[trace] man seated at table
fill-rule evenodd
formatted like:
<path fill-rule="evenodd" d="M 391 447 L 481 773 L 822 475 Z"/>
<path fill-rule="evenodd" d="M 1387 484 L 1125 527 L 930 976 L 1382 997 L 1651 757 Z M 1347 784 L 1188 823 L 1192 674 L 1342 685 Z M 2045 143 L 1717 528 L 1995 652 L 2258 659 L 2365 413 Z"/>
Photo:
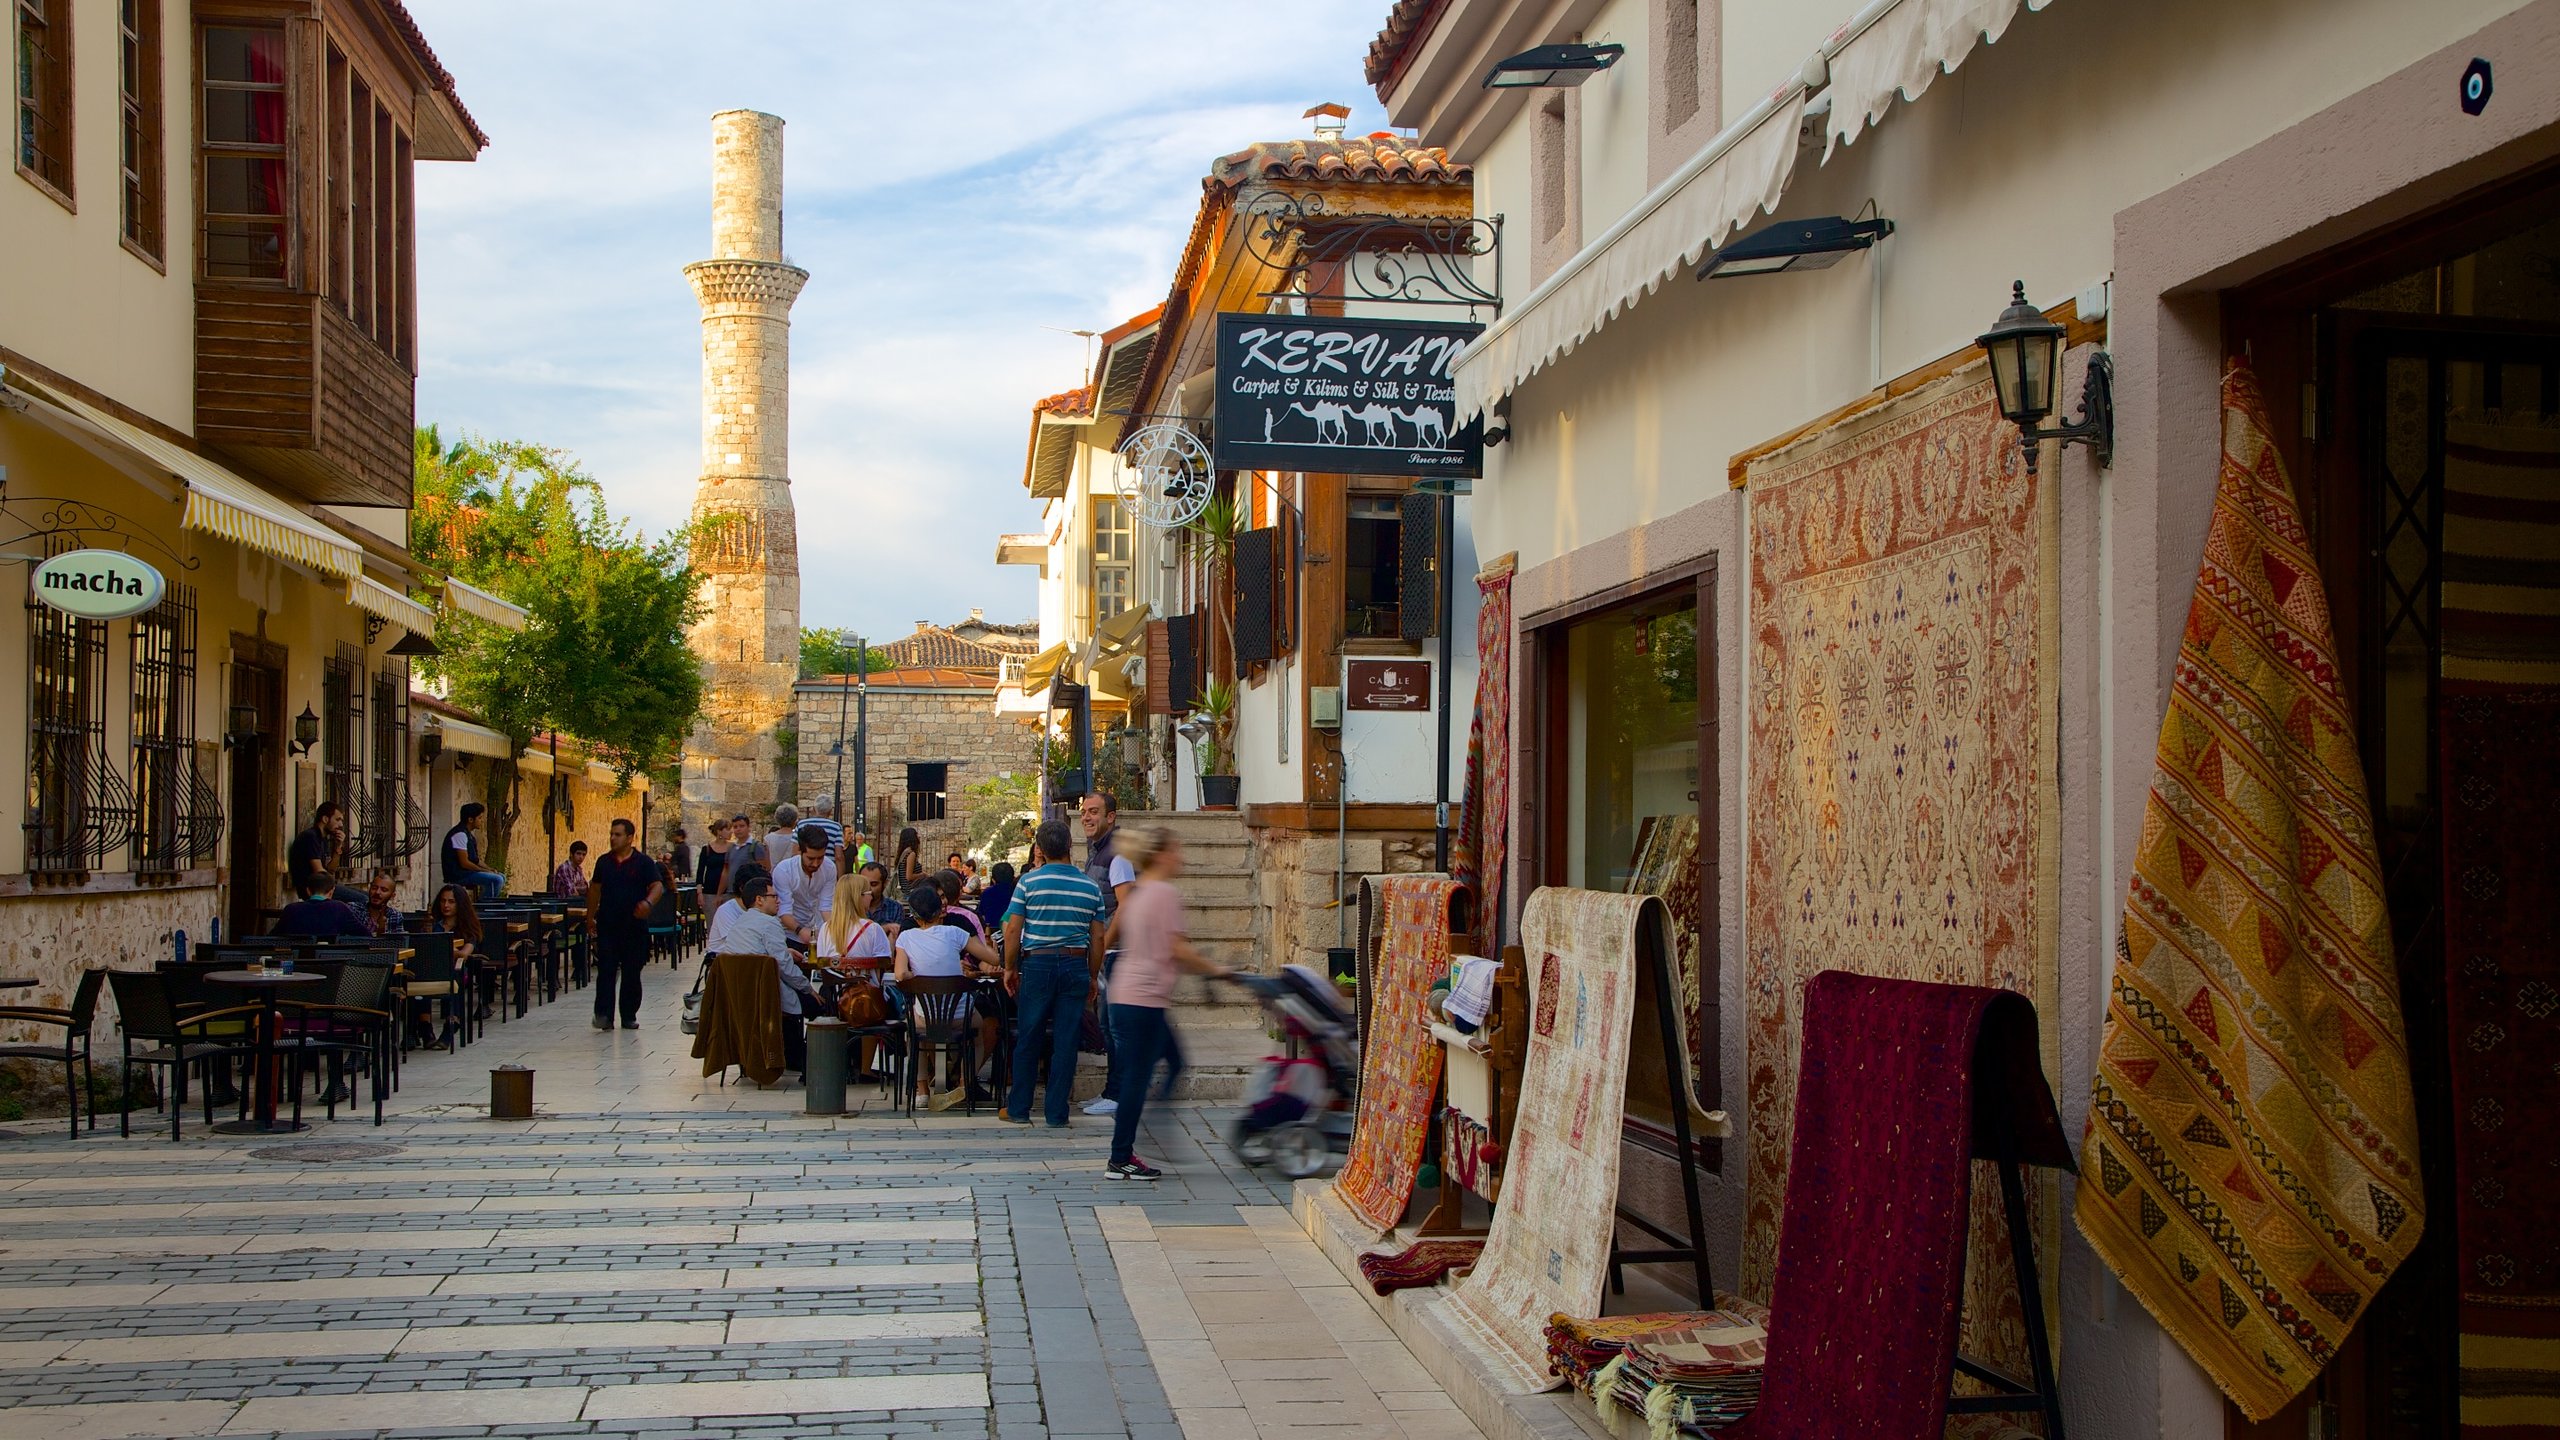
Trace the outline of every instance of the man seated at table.
<path fill-rule="evenodd" d="M 373 933 L 366 919 L 347 903 L 331 897 L 336 885 L 334 877 L 322 872 L 307 871 L 295 877 L 297 891 L 301 898 L 283 908 L 276 923 L 276 934 L 333 940 L 346 935 L 369 936 Z"/>
<path fill-rule="evenodd" d="M 761 876 L 750 876 L 723 914 L 736 910 L 737 916 L 706 953 L 726 956 L 755 955 L 771 956 L 778 968 L 786 1070 L 801 1072 L 805 1064 L 805 1014 L 823 1010 L 800 964 L 793 957 L 778 917 L 779 899 L 770 882 Z"/>
<path fill-rule="evenodd" d="M 395 871 L 378 867 L 370 878 L 365 893 L 365 907 L 363 913 L 367 933 L 377 937 L 405 933 L 405 918 L 396 901 L 398 877 Z"/>
<path fill-rule="evenodd" d="M 584 900 L 588 881 L 585 869 L 589 848 L 584 841 L 573 841 L 569 848 L 568 858 L 553 871 L 550 884 L 550 894 L 556 898 Z"/>

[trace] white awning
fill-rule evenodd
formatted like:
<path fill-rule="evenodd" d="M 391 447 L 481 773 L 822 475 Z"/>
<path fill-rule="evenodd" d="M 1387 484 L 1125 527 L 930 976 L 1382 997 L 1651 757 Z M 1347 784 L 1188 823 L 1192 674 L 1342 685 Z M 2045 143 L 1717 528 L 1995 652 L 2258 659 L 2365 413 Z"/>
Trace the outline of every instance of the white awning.
<path fill-rule="evenodd" d="M 515 755 L 517 748 L 508 736 L 491 728 L 450 716 L 438 716 L 437 721 L 442 733 L 444 748 L 449 752 L 503 759 Z"/>
<path fill-rule="evenodd" d="M 13 375 L 8 385 L 70 417 L 133 457 L 142 466 L 173 478 L 185 493 L 181 526 L 341 578 L 353 579 L 362 575 L 362 552 L 357 546 L 223 466 L 76 398 Z"/>
<path fill-rule="evenodd" d="M 1472 418 L 1673 276 L 1685 274 L 1759 212 L 1775 207 L 1792 175 L 1807 96 L 1802 84 L 1793 82 L 1752 109 L 1646 196 L 1610 229 L 1581 250 L 1468 347 L 1454 371 L 1459 422 Z"/>
<path fill-rule="evenodd" d="M 2016 16 L 2022 0 L 1891 0 L 1868 7 L 1825 44 L 1830 100 L 1826 162 L 1833 148 L 1853 142 L 1862 130 L 1878 123 L 1897 98 L 1917 101 L 1940 74 L 1952 74 L 1979 43 L 1997 43 Z M 2024 0 L 2026 10 L 2043 11 L 2053 0 Z"/>
<path fill-rule="evenodd" d="M 527 628 L 529 617 L 525 610 L 492 594 L 455 579 L 445 580 L 445 601 L 447 605 L 488 623 L 519 632 Z"/>
<path fill-rule="evenodd" d="M 617 789 L 619 784 L 617 772 L 610 766 L 600 762 L 590 761 L 585 766 L 585 778 L 592 784 L 609 791 Z"/>
<path fill-rule="evenodd" d="M 436 623 L 436 613 L 404 593 L 360 575 L 348 579 L 348 598 L 351 604 L 380 619 L 400 625 L 412 633 L 432 636 Z"/>
<path fill-rule="evenodd" d="M 527 775 L 550 775 L 555 771 L 551 755 L 545 750 L 528 747 L 516 756 L 519 773 Z"/>
<path fill-rule="evenodd" d="M 1775 211 L 1793 174 L 1810 90 L 1827 86 L 1829 144 L 1824 156 L 1879 121 L 1897 96 L 1916 100 L 1941 73 L 1951 73 L 1979 44 L 1998 40 L 2021 8 L 2043 11 L 2053 0 L 1873 0 L 1829 39 L 1773 94 L 1733 123 L 1480 336 L 1461 357 L 1454 373 L 1459 422 L 1474 417 L 1675 275 L 1689 270 L 1763 211 Z"/>

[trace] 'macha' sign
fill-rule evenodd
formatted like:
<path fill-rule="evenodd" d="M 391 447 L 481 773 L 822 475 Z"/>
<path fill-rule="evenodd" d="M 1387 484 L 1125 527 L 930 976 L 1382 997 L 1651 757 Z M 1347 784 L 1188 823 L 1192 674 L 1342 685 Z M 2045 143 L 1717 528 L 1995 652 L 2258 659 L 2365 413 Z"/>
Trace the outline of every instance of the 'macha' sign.
<path fill-rule="evenodd" d="M 1218 317 L 1214 451 L 1216 468 L 1347 474 L 1474 477 L 1482 473 L 1481 423 L 1455 428 L 1454 361 L 1467 342 L 1484 329 L 1480 324 L 1224 313 Z"/>
<path fill-rule="evenodd" d="M 47 559 L 35 567 L 31 581 L 36 598 L 52 608 L 83 619 L 108 620 L 134 615 L 157 606 L 165 591 L 165 579 L 156 568 L 125 553 L 110 550 L 88 549 L 67 552 Z"/>

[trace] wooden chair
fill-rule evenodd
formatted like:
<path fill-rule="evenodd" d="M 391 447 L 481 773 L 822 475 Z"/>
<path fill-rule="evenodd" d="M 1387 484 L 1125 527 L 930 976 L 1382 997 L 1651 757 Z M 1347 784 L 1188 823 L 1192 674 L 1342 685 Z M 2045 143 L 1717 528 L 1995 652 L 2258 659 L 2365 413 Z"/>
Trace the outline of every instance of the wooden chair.
<path fill-rule="evenodd" d="M 43 1028 L 60 1028 L 60 1043 L 24 1043 L 0 1045 L 0 1059 L 19 1059 L 63 1065 L 70 1134 L 78 1137 L 81 1095 L 90 1093 L 90 1128 L 96 1127 L 91 1036 L 97 1001 L 105 982 L 103 970 L 84 971 L 69 1008 L 0 1004 L 0 1022 L 16 1022 Z"/>
<path fill-rule="evenodd" d="M 965 977 L 935 977 L 915 976 L 897 986 L 908 1002 L 901 1088 L 907 1113 L 913 1115 L 916 1086 L 931 1072 L 925 1063 L 927 1051 L 955 1057 L 966 1094 L 966 1113 L 974 1118 L 977 1090 L 975 1078 L 977 1017 L 972 1003 L 974 983 Z"/>

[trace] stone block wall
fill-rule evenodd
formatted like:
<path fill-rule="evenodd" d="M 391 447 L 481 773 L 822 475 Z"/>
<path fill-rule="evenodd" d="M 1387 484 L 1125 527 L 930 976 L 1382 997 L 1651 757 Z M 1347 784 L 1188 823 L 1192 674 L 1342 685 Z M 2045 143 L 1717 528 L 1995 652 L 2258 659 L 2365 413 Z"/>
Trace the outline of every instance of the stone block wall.
<path fill-rule="evenodd" d="M 1267 971 L 1293 962 L 1324 970 L 1327 950 L 1335 946 L 1338 920 L 1342 944 L 1357 947 L 1359 879 L 1367 875 L 1421 873 L 1432 869 L 1432 831 L 1355 831 L 1348 836 L 1346 858 L 1334 834 L 1273 827 L 1249 827 L 1256 887 L 1255 924 L 1256 951 Z M 1334 908 L 1337 857 L 1343 857 L 1343 907 Z"/>
<path fill-rule="evenodd" d="M 987 689 L 928 689 L 873 685 L 869 691 L 867 732 L 868 786 L 875 824 L 885 798 L 891 821 L 886 834 L 872 837 L 886 859 L 904 822 L 908 762 L 949 762 L 946 816 L 940 821 L 918 823 L 928 866 L 952 850 L 966 850 L 966 824 L 974 803 L 966 788 L 1003 772 L 1035 771 L 1039 763 L 1035 722 L 1029 717 L 996 715 L 992 683 Z M 857 727 L 854 707 L 844 701 L 839 686 L 819 681 L 798 687 L 799 802 L 803 804 L 836 788 L 836 758 L 828 752 L 841 733 L 850 737 Z M 849 811 L 853 799 L 853 741 L 848 737 L 840 811 Z"/>

